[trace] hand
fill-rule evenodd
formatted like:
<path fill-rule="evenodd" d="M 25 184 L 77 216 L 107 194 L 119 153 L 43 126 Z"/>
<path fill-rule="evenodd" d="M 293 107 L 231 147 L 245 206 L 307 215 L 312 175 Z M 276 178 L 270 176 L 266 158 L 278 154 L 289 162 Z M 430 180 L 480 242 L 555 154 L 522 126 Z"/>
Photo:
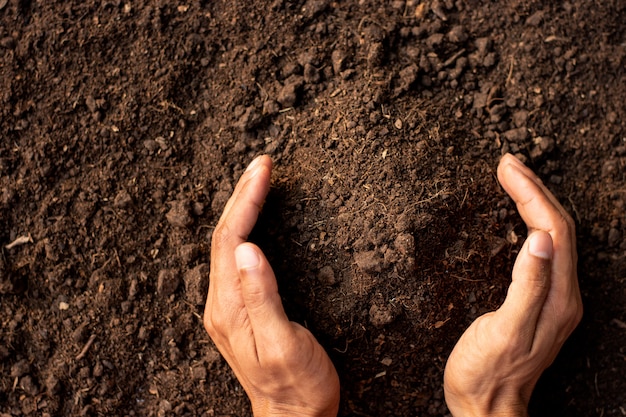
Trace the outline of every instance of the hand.
<path fill-rule="evenodd" d="M 503 305 L 496 311 L 480 316 L 463 334 L 451 354 L 445 369 L 444 386 L 446 401 L 453 416 L 526 416 L 528 404 L 532 391 L 542 372 L 552 363 L 561 347 L 582 317 L 582 302 L 578 286 L 576 266 L 577 260 L 574 223 L 569 215 L 531 170 L 508 153 L 502 159 L 498 168 L 498 180 L 515 202 L 522 218 L 528 227 L 529 235 L 516 260 L 508 293 Z"/>
<path fill-rule="evenodd" d="M 261 156 L 254 160 L 240 179 L 213 233 L 211 251 L 210 283 L 204 317 L 205 328 L 232 369 L 251 400 L 254 416 L 337 416 L 339 403 L 339 380 L 335 369 L 325 351 L 308 330 L 288 320 L 282 305 L 273 271 L 261 250 L 255 245 L 246 242 L 269 190 L 272 163 L 269 157 Z"/>

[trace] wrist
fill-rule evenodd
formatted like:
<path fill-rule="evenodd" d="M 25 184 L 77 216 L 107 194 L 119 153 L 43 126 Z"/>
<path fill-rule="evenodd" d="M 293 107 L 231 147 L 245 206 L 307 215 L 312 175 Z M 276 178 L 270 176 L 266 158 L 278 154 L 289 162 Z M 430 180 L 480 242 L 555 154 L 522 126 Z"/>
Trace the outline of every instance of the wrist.
<path fill-rule="evenodd" d="M 296 416 L 301 417 L 336 417 L 338 412 L 338 404 L 329 406 L 323 409 L 305 404 L 299 405 L 276 403 L 268 401 L 261 401 L 251 405 L 254 417 L 292 417 Z"/>
<path fill-rule="evenodd" d="M 498 400 L 481 399 L 473 401 L 470 399 L 457 399 L 459 398 L 449 399 L 446 395 L 446 402 L 453 417 L 528 417 L 527 407 L 520 401 L 514 399 Z"/>

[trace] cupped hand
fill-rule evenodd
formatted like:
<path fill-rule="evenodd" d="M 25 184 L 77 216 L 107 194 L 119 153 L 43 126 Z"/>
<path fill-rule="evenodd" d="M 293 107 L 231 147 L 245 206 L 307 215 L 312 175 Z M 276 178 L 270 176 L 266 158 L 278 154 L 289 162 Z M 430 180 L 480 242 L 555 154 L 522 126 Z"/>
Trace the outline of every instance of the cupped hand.
<path fill-rule="evenodd" d="M 574 223 L 570 216 L 532 171 L 508 153 L 502 159 L 498 168 L 498 178 L 502 186 L 515 202 L 522 218 L 527 225 L 529 234 L 516 260 L 512 275 L 512 281 L 503 305 L 497 310 L 479 317 L 463 334 L 450 355 L 445 371 L 444 381 L 445 399 L 453 416 L 525 416 L 532 391 L 542 372 L 552 363 L 563 344 L 582 318 L 582 304 L 577 278 L 577 260 Z"/>
<path fill-rule="evenodd" d="M 211 251 L 210 283 L 204 317 L 205 328 L 228 363 L 250 398 L 254 416 L 336 416 L 339 404 L 339 380 L 335 369 L 326 352 L 307 329 L 288 320 L 282 305 L 273 271 L 263 253 L 256 245 L 246 242 L 269 190 L 272 163 L 268 156 L 260 156 L 252 162 L 240 179 L 213 233 Z"/>

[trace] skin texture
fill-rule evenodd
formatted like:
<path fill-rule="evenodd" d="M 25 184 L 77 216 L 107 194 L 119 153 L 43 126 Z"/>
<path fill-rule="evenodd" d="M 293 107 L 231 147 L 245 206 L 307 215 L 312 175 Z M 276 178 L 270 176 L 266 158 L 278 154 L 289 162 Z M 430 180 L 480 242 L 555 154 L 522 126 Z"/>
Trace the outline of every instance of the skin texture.
<path fill-rule="evenodd" d="M 246 241 L 255 223 L 269 189 L 272 162 L 268 156 L 261 156 L 254 160 L 240 179 L 215 229 L 212 239 L 210 282 L 204 317 L 205 328 L 232 369 L 248 395 L 255 416 L 337 416 L 339 402 L 339 380 L 335 369 L 325 351 L 308 330 L 298 324 L 289 321 L 283 309 L 274 274 L 266 258 L 258 247 Z"/>
<path fill-rule="evenodd" d="M 516 260 L 508 293 L 503 305 L 497 310 L 479 317 L 463 334 L 450 356 L 445 370 L 444 383 L 446 402 L 454 417 L 469 416 L 526 416 L 528 404 L 532 391 L 542 372 L 552 363 L 563 344 L 582 318 L 582 303 L 578 284 L 576 267 L 577 261 L 574 221 L 531 170 L 514 157 L 508 154 L 502 158 L 498 168 L 498 178 L 502 186 L 515 202 L 522 218 L 528 227 L 529 235 Z"/>
<path fill-rule="evenodd" d="M 508 293 L 504 303 L 498 310 L 479 317 L 460 338 L 447 363 L 444 379 L 446 401 L 453 416 L 525 416 L 531 393 L 540 375 L 552 362 L 563 344 L 581 319 L 582 305 L 577 279 L 576 266 L 577 261 L 574 222 L 533 172 L 508 153 L 502 159 L 498 168 L 498 180 L 515 202 L 522 218 L 528 226 L 529 235 L 516 260 Z M 254 160 L 240 179 L 217 225 L 212 238 L 210 283 L 204 318 L 205 328 L 250 397 L 254 416 L 336 416 L 339 404 L 339 380 L 334 367 L 326 353 L 309 331 L 298 324 L 289 321 L 283 309 L 274 274 L 266 258 L 258 247 L 246 241 L 256 221 L 269 189 L 272 163 L 266 155 Z"/>

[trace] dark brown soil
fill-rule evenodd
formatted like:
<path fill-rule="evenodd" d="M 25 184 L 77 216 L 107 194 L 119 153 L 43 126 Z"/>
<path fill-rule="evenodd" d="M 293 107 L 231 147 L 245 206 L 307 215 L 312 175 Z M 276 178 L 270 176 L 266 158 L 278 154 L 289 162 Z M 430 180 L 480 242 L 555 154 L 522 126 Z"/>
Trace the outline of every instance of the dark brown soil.
<path fill-rule="evenodd" d="M 243 167 L 257 154 L 269 153 L 277 165 L 267 206 L 253 236 L 272 259 L 290 317 L 307 325 L 329 350 L 342 379 L 342 415 L 377 416 L 446 415 L 441 379 L 447 357 L 459 335 L 477 316 L 498 306 L 506 293 L 510 269 L 524 238 L 526 229 L 493 175 L 502 152 L 518 154 L 540 175 L 577 220 L 581 283 L 586 317 L 536 391 L 531 408 L 535 416 L 626 416 L 626 239 L 626 75 L 626 2 L 621 0 L 557 2 L 525 1 L 430 1 L 318 0 L 233 2 L 192 0 L 180 4 L 158 0 L 84 2 L 0 0 L 0 415 L 240 416 L 249 414 L 246 395 L 200 325 L 207 283 L 211 231 Z"/>

